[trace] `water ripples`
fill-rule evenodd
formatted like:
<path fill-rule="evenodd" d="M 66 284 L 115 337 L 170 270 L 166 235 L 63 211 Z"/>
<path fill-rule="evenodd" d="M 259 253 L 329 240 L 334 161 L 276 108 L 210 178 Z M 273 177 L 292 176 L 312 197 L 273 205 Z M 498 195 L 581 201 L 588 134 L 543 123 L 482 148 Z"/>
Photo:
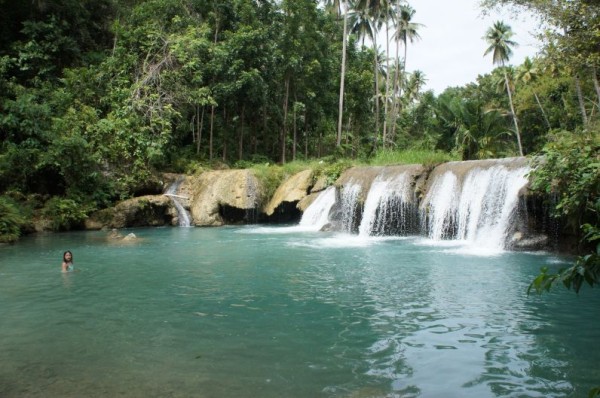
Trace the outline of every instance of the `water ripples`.
<path fill-rule="evenodd" d="M 144 240 L 136 247 L 91 246 L 88 238 L 77 247 L 77 234 L 69 244 L 77 255 L 80 272 L 64 275 L 37 260 L 35 244 L 26 253 L 5 252 L 0 271 L 4 277 L 0 282 L 3 318 L 11 321 L 0 324 L 0 352 L 4 353 L 0 372 L 1 396 L 14 397 L 24 390 L 28 396 L 75 395 L 82 396 L 125 395 L 135 390 L 138 396 L 160 396 L 361 397 L 568 397 L 583 392 L 594 382 L 597 359 L 595 321 L 582 317 L 600 304 L 600 300 L 584 293 L 585 300 L 568 293 L 554 293 L 542 298 L 525 296 L 527 285 L 540 266 L 557 260 L 546 256 L 510 253 L 484 258 L 444 252 L 445 248 L 417 244 L 415 239 L 360 238 L 287 229 L 277 230 L 244 227 L 219 229 L 153 230 L 139 230 Z M 64 234 L 56 245 L 64 246 Z"/>

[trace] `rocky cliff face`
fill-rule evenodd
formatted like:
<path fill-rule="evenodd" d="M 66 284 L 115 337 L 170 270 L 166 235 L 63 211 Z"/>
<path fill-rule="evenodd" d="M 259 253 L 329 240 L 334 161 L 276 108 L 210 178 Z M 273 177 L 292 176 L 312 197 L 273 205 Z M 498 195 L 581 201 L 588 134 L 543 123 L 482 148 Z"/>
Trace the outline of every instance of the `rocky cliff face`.
<path fill-rule="evenodd" d="M 538 214 L 531 211 L 532 203 L 540 200 L 530 195 L 526 176 L 529 170 L 526 158 L 514 158 L 444 163 L 428 170 L 419 165 L 384 167 L 358 167 L 347 170 L 336 183 L 339 197 L 331 212 L 329 229 L 354 233 L 382 235 L 424 235 L 435 240 L 454 240 L 472 242 L 492 249 L 496 247 L 508 247 L 518 250 L 534 250 L 546 247 L 551 243 L 538 218 Z"/>
<path fill-rule="evenodd" d="M 432 202 L 431 194 L 438 186 L 441 178 L 451 174 L 456 186 L 462 186 L 466 179 L 472 178 L 473 170 L 485 170 L 494 167 L 517 169 L 527 167 L 526 158 L 445 163 L 434 168 L 427 168 L 421 165 L 411 165 L 376 167 L 355 167 L 345 171 L 335 183 L 337 201 L 330 212 L 332 223 L 327 228 L 357 233 L 361 229 L 376 229 L 378 234 L 419 234 L 434 215 L 433 211 L 441 204 Z M 260 183 L 250 170 L 221 170 L 206 172 L 198 176 L 165 175 L 164 181 L 176 181 L 184 177 L 176 192 L 172 193 L 191 214 L 192 226 L 219 226 L 223 225 L 264 222 L 297 222 L 322 189 L 327 188 L 323 178 L 316 181 L 312 170 L 305 170 L 285 180 L 271 198 L 266 198 Z M 115 208 L 103 210 L 88 220 L 87 228 L 109 227 L 114 228 L 176 224 L 177 213 L 170 198 L 162 195 L 149 195 L 119 203 Z M 514 248 L 521 249 L 548 247 L 548 239 L 541 229 L 544 222 L 537 222 L 537 215 L 530 210 L 533 202 L 540 198 L 532 198 L 525 185 L 520 192 L 519 219 L 514 225 L 510 239 Z M 455 233 L 459 228 L 457 215 L 446 220 L 446 233 Z M 372 225 L 361 225 L 364 212 L 373 212 L 378 221 L 371 220 Z M 343 209 L 350 195 L 354 202 L 352 210 Z M 372 197 L 377 194 L 382 197 L 373 203 Z"/>
<path fill-rule="evenodd" d="M 176 215 L 176 212 L 172 206 L 170 199 L 161 195 L 147 195 L 126 200 L 119 203 L 114 208 L 105 209 L 95 213 L 86 222 L 86 229 L 117 228 L 170 225 L 173 219 Z"/>
<path fill-rule="evenodd" d="M 363 203 L 374 181 L 378 179 L 383 180 L 391 180 L 397 176 L 406 174 L 410 183 L 409 188 L 417 195 L 422 189 L 428 173 L 427 169 L 421 165 L 417 164 L 413 165 L 357 167 L 351 168 L 345 171 L 335 183 L 336 187 L 342 188 L 351 184 L 355 184 L 360 187 L 359 199 Z"/>
<path fill-rule="evenodd" d="M 417 233 L 416 218 L 413 214 L 417 210 L 419 192 L 428 173 L 425 167 L 421 165 L 400 165 L 398 166 L 363 167 L 356 167 L 346 170 L 335 183 L 338 193 L 338 199 L 332 209 L 331 222 L 327 227 L 328 230 L 338 230 L 354 233 L 366 233 L 366 229 L 377 229 L 377 234 L 386 235 Z M 362 221 L 368 216 L 375 217 L 379 220 L 376 225 L 366 225 L 371 221 Z M 386 210 L 392 207 L 397 209 L 391 212 Z"/>
<path fill-rule="evenodd" d="M 193 226 L 218 226 L 226 224 L 252 223 L 257 221 L 259 207 L 264 200 L 259 181 L 250 170 L 222 170 L 206 172 L 196 177 L 191 178 L 186 181 L 184 188 L 190 191 L 190 208 Z"/>
<path fill-rule="evenodd" d="M 312 170 L 305 170 L 289 178 L 281 184 L 263 210 L 266 215 L 268 220 L 276 222 L 297 222 L 300 218 L 301 212 L 297 205 L 303 199 L 307 196 L 314 183 L 313 178 L 314 174 Z"/>

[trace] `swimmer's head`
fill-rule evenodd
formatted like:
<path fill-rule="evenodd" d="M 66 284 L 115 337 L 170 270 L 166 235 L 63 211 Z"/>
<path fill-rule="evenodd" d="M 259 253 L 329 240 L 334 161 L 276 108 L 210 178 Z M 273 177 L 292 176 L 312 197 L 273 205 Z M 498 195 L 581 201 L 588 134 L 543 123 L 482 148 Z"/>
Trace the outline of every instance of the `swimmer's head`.
<path fill-rule="evenodd" d="M 63 261 L 66 262 L 73 262 L 73 256 L 71 252 L 72 251 L 65 251 L 63 254 Z"/>

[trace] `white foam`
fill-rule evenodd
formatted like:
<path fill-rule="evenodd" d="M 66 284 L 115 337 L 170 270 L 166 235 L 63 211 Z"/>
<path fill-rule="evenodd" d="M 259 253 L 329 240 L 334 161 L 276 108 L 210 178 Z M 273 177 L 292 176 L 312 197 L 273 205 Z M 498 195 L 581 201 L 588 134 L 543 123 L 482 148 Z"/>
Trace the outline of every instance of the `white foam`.
<path fill-rule="evenodd" d="M 461 184 L 456 176 L 451 170 L 437 177 L 424 199 L 423 216 L 427 218 L 427 233 L 429 238 L 435 241 L 441 241 L 449 239 L 463 242 L 462 254 L 492 255 L 504 252 L 508 233 L 511 229 L 518 203 L 518 193 L 527 182 L 528 167 L 510 169 L 501 164 L 486 168 L 476 168 L 469 171 Z"/>
<path fill-rule="evenodd" d="M 336 234 L 332 236 L 314 239 L 309 241 L 304 240 L 295 242 L 290 242 L 289 245 L 294 246 L 306 247 L 323 249 L 328 248 L 345 248 L 368 247 L 378 243 L 381 239 L 341 233 L 342 234 Z"/>
<path fill-rule="evenodd" d="M 367 236 L 370 235 L 380 235 L 384 233 L 385 227 L 384 223 L 389 222 L 388 218 L 395 210 L 399 212 L 395 215 L 403 220 L 401 222 L 408 222 L 407 215 L 403 211 L 403 205 L 411 201 L 411 192 L 410 175 L 406 171 L 391 178 L 385 178 L 379 175 L 372 183 L 365 202 L 362 219 L 359 228 L 359 235 Z"/>
<path fill-rule="evenodd" d="M 314 230 L 319 230 L 329 222 L 329 213 L 336 201 L 336 192 L 335 187 L 331 186 L 326 189 L 327 190 L 322 191 L 314 201 L 304 212 L 299 226 L 306 227 L 310 227 Z"/>
<path fill-rule="evenodd" d="M 241 229 L 236 231 L 236 233 L 247 234 L 288 234 L 302 232 L 314 232 L 319 230 L 313 226 L 304 226 L 296 225 L 294 226 L 290 226 L 258 227 L 247 228 Z"/>

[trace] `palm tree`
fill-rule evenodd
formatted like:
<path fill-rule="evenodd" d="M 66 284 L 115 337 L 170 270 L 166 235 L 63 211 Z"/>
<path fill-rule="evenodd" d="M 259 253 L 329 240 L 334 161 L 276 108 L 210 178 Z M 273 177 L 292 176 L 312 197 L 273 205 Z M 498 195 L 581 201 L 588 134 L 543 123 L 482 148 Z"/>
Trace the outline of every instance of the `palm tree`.
<path fill-rule="evenodd" d="M 517 116 L 515 112 L 512 97 L 508 76 L 505 69 L 505 62 L 510 60 L 512 53 L 512 47 L 519 45 L 510 39 L 513 35 L 512 28 L 508 25 L 501 21 L 496 21 L 493 26 L 488 29 L 484 38 L 489 46 L 484 53 L 484 56 L 490 53 L 492 53 L 493 64 L 498 64 L 503 68 L 506 88 L 509 99 L 509 102 L 513 118 L 520 156 L 524 156 L 523 152 Z"/>
<path fill-rule="evenodd" d="M 524 61 L 517 71 L 516 79 L 526 84 L 534 82 L 539 77 L 539 71 L 537 67 L 533 61 L 527 56 Z M 537 94 L 534 90 L 533 94 L 538 105 L 540 109 L 548 129 L 549 130 L 551 129 L 551 125 L 543 107 Z"/>
<path fill-rule="evenodd" d="M 392 112 L 392 127 L 391 136 L 395 136 L 396 118 L 399 111 L 398 107 L 399 105 L 400 91 L 402 90 L 401 83 L 402 81 L 400 73 L 403 75 L 406 70 L 407 48 L 408 41 L 413 42 L 421 38 L 420 37 L 417 30 L 424 25 L 417 23 L 411 21 L 416 11 L 408 4 L 403 4 L 398 8 L 399 14 L 397 19 L 395 36 L 396 42 L 396 64 L 394 82 L 394 92 L 397 96 L 393 96 L 396 100 L 393 105 Z M 400 62 L 398 56 L 399 49 L 401 42 L 404 46 L 404 59 L 402 63 L 401 62 L 402 68 L 400 68 Z"/>
<path fill-rule="evenodd" d="M 325 0 L 324 3 L 325 9 L 332 13 L 337 15 L 341 15 L 341 11 L 343 0 Z"/>
<path fill-rule="evenodd" d="M 385 64 L 386 71 L 384 103 L 384 119 L 383 124 L 382 147 L 385 148 L 387 139 L 388 106 L 390 83 L 390 69 L 389 62 L 390 58 L 389 41 L 390 22 L 395 25 L 395 2 L 398 0 L 388 0 L 384 5 L 381 13 L 383 21 L 385 22 L 386 44 L 386 57 L 385 59 L 386 65 Z"/>
<path fill-rule="evenodd" d="M 427 80 L 424 73 L 420 70 L 416 70 L 409 76 L 406 89 L 406 93 L 410 102 L 419 100 L 421 93 L 421 89 L 425 84 Z"/>
<path fill-rule="evenodd" d="M 357 0 L 351 0 L 349 5 L 350 10 L 348 14 L 349 22 L 351 28 L 351 32 L 357 35 L 361 39 L 362 43 L 361 43 L 364 48 L 364 40 L 368 37 L 372 37 L 373 33 L 371 29 L 372 27 L 370 22 L 370 18 L 368 8 L 359 8 Z"/>
<path fill-rule="evenodd" d="M 341 143 L 342 131 L 343 112 L 344 96 L 345 72 L 346 68 L 346 56 L 348 29 L 348 15 L 347 4 L 342 0 L 339 7 L 343 7 L 343 35 L 342 58 L 341 66 L 340 85 L 339 99 L 338 118 L 338 125 L 336 141 L 336 146 L 340 147 Z"/>
<path fill-rule="evenodd" d="M 387 0 L 357 0 L 355 4 L 355 9 L 367 14 L 370 27 L 370 29 L 364 32 L 370 32 L 370 39 L 372 40 L 374 56 L 375 104 L 375 125 L 374 146 L 376 147 L 379 134 L 379 74 L 377 38 L 378 30 L 382 25 L 382 11 L 387 3 Z"/>

